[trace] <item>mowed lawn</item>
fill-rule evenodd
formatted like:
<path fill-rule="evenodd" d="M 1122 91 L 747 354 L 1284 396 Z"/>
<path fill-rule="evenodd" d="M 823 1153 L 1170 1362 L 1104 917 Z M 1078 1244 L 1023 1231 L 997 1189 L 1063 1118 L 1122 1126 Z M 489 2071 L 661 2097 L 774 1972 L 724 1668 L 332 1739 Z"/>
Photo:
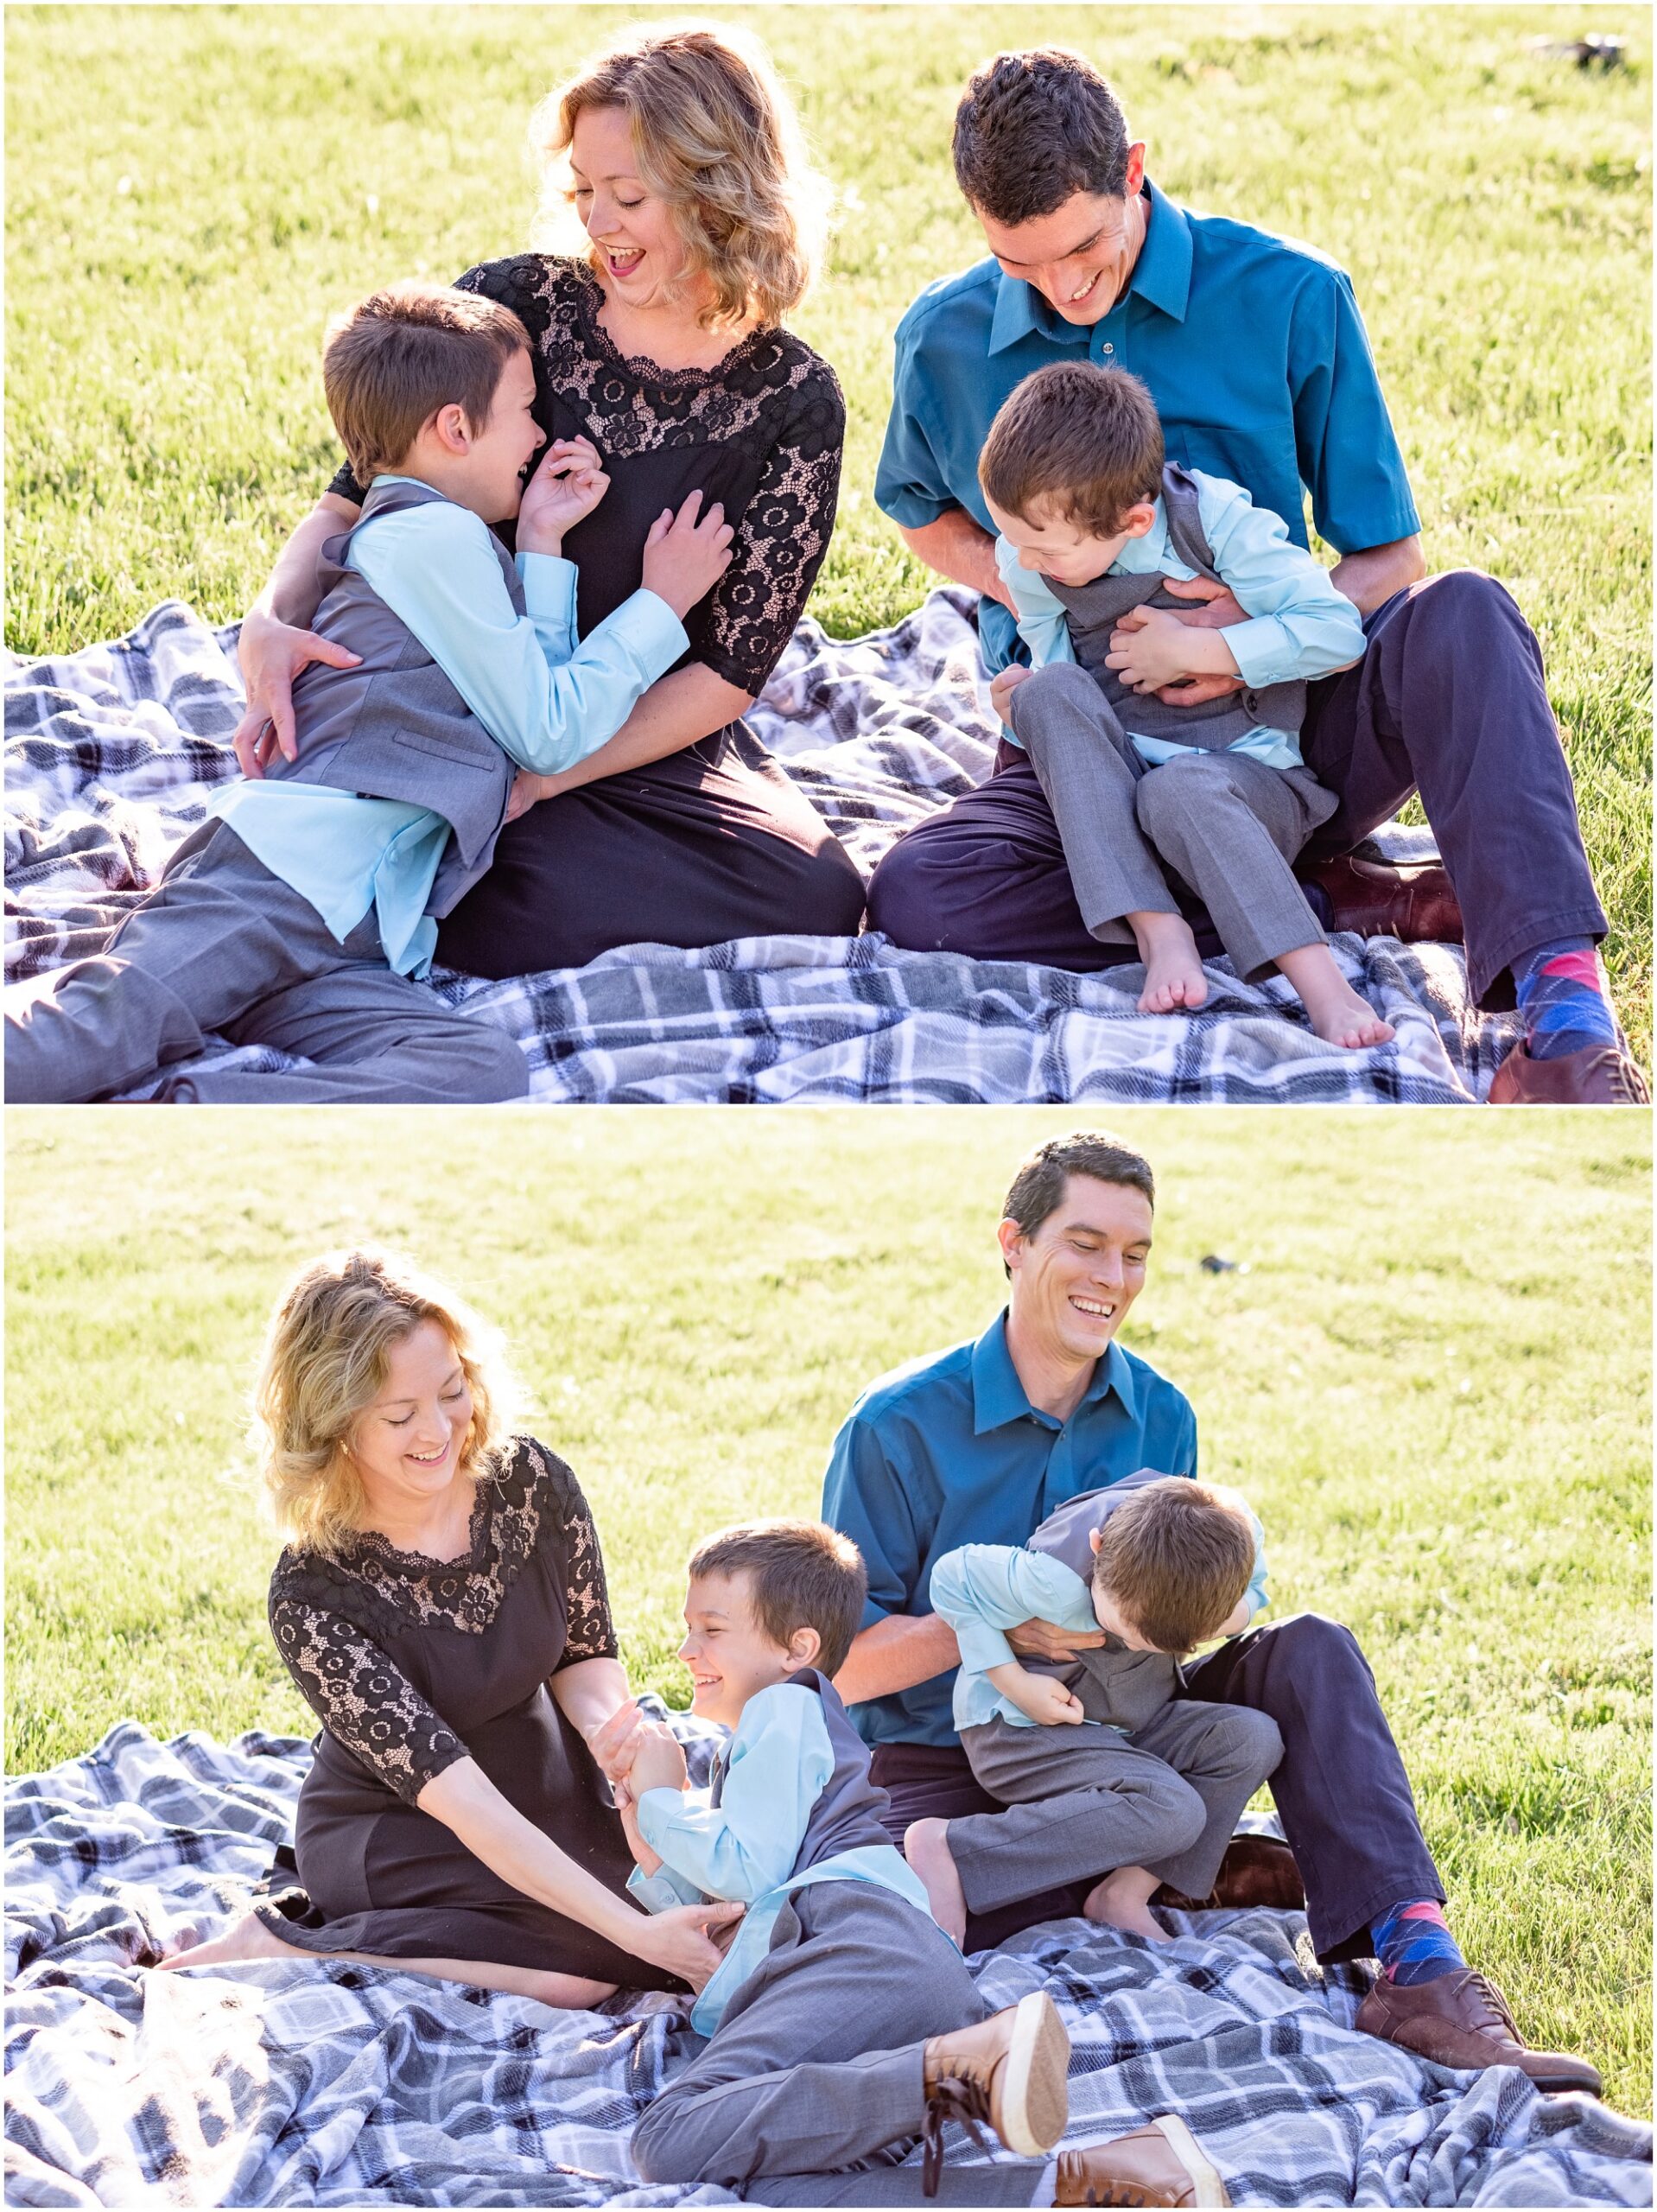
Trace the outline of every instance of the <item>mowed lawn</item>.
<path fill-rule="evenodd" d="M 762 33 L 794 89 L 841 207 L 831 268 L 797 322 L 839 370 L 851 415 L 841 519 L 812 610 L 839 636 L 887 624 L 917 604 L 931 582 L 872 503 L 895 321 L 921 286 L 981 257 L 983 243 L 954 188 L 947 151 L 953 107 L 971 67 L 996 48 L 1055 39 L 1083 47 L 1116 81 L 1160 184 L 1181 200 L 1305 238 L 1354 276 L 1417 493 L 1431 567 L 1484 567 L 1505 582 L 1542 638 L 1593 862 L 1614 929 L 1607 950 L 1622 1018 L 1642 1058 L 1649 1056 L 1649 10 L 1612 4 L 1593 23 L 1627 40 L 1629 66 L 1602 76 L 1535 50 L 1539 41 L 1579 35 L 1584 18 L 1562 9 L 1127 7 L 1104 9 L 873 8 L 706 9 Z M 15 9 L 8 10 L 8 643 L 32 654 L 117 633 L 168 594 L 225 621 L 253 597 L 284 534 L 326 482 L 337 460 L 315 365 L 326 316 L 380 283 L 419 272 L 442 278 L 527 244 L 535 191 L 524 127 L 534 102 L 627 11 L 613 9 Z"/>
<path fill-rule="evenodd" d="M 8 1765 L 32 1770 L 83 1751 L 127 1714 L 160 1732 L 311 1729 L 268 1638 L 263 1592 L 276 1545 L 256 1506 L 243 1422 L 263 1320 L 290 1270 L 320 1249 L 372 1235 L 443 1273 L 508 1331 L 540 1436 L 569 1459 L 594 1506 L 632 1679 L 682 1704 L 689 1687 L 674 1657 L 684 1556 L 699 1535 L 753 1512 L 814 1512 L 830 1440 L 864 1383 L 896 1363 L 980 1332 L 1004 1294 L 992 1231 L 1013 1164 L 1063 1115 L 1007 1110 L 748 1118 L 713 1111 L 562 1117 L 549 1142 L 535 1122 L 421 1112 L 144 1117 L 89 1109 L 71 1116 L 14 1108 L 8 1116 Z M 1454 1116 L 1249 1116 L 1179 1109 L 1117 1117 L 1155 1161 L 1163 1188 L 1152 1276 L 1126 1339 L 1188 1390 L 1200 1414 L 1205 1470 L 1247 1488 L 1267 1526 L 1276 1614 L 1316 1606 L 1351 1624 L 1374 1666 L 1470 1953 L 1504 1983 L 1532 2037 L 1592 2051 L 1624 2109 L 1649 2109 L 1648 1132 L 1635 1116 L 1495 1117 L 1470 1139 Z"/>

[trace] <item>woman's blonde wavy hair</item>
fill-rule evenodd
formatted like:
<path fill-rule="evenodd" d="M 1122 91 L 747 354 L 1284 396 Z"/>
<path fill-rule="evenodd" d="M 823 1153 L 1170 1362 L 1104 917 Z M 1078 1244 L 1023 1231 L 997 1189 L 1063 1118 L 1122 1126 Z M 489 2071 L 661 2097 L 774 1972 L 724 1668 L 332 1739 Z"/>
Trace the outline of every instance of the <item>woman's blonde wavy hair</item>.
<path fill-rule="evenodd" d="M 498 1337 L 445 1287 L 382 1251 L 356 1249 L 318 1259 L 305 1268 L 282 1299 L 267 1332 L 254 1394 L 254 1440 L 263 1486 L 279 1530 L 291 1548 L 335 1557 L 352 1535 L 365 1526 L 365 1493 L 347 1450 L 358 1423 L 384 1387 L 390 1351 L 424 1321 L 435 1320 L 450 1339 L 473 1396 L 472 1422 L 461 1451 L 461 1470 L 475 1482 L 487 1476 L 510 1431 L 518 1397 Z"/>
<path fill-rule="evenodd" d="M 686 279 L 706 276 L 714 295 L 697 319 L 707 328 L 752 319 L 773 327 L 805 296 L 822 253 L 832 193 L 827 181 L 809 165 L 793 105 L 760 42 L 734 27 L 691 24 L 645 27 L 599 51 L 537 108 L 530 122 L 530 140 L 544 163 L 538 238 L 568 212 L 571 192 L 568 158 L 577 117 L 588 108 L 617 107 L 627 112 L 639 180 L 668 206 L 687 253 Z M 598 250 L 589 246 L 587 259 L 597 269 Z"/>

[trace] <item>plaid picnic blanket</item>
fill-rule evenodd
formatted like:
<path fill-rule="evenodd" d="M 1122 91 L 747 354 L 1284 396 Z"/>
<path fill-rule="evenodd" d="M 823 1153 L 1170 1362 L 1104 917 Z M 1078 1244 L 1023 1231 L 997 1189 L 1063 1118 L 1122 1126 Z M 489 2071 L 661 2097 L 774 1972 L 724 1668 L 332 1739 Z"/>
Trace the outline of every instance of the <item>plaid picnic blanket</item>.
<path fill-rule="evenodd" d="M 9 1785 L 7 1874 L 7 2203 L 15 2206 L 251 2205 L 663 2206 L 734 2202 L 721 2190 L 639 2186 L 626 2147 L 634 2119 L 690 2049 L 685 2013 L 670 1996 L 619 1994 L 598 2012 L 558 2014 L 530 2001 L 342 1962 L 251 1963 L 157 1976 L 136 1964 L 214 1931 L 241 1910 L 290 1826 L 309 1746 L 254 1733 L 223 1748 L 194 1733 L 164 1745 L 124 1721 L 86 1757 Z M 1157 1947 L 1077 1921 L 1051 1923 L 971 1963 L 997 2005 L 1044 1986 L 1063 2012 L 1073 2042 L 1069 2145 L 1108 2139 L 1165 2111 L 1182 2114 L 1212 2155 L 1237 2205 L 1643 2205 L 1650 2202 L 1650 2130 L 1582 2096 L 1543 2100 L 1517 2070 L 1450 2074 L 1349 2028 L 1364 1982 L 1359 1968 L 1317 1969 L 1298 1916 L 1260 1911 L 1174 1917 L 1181 1940 Z M 694 1774 L 705 1775 L 713 1732 L 677 1715 Z M 986 2156 L 952 2128 L 952 2162 Z"/>
<path fill-rule="evenodd" d="M 1334 948 L 1348 976 L 1398 1031 L 1393 1046 L 1351 1054 L 1313 1038 L 1286 982 L 1244 986 L 1224 962 L 1212 964 L 1210 999 L 1196 1015 L 1138 1014 L 1136 969 L 1089 977 L 1037 966 L 901 951 L 877 933 L 854 938 L 754 938 L 694 950 L 634 944 L 584 967 L 493 982 L 438 975 L 440 993 L 507 1029 L 530 1057 L 532 1096 L 541 1102 L 600 1101 L 1461 1103 L 1480 1100 L 1519 1033 L 1513 1016 L 1482 1017 L 1470 1002 L 1460 949 L 1339 937 Z M 232 628 L 213 632 L 181 603 L 167 602 L 124 638 L 58 660 L 8 662 L 6 824 L 7 975 L 33 976 L 99 949 L 236 766 L 227 743 L 243 702 Z M 840 643 L 804 620 L 748 721 L 822 813 L 866 874 L 899 834 L 987 776 L 997 736 L 967 593 L 941 589 L 894 629 Z M 250 1068 L 281 1067 L 279 1054 L 229 1048 L 206 1057 Z"/>

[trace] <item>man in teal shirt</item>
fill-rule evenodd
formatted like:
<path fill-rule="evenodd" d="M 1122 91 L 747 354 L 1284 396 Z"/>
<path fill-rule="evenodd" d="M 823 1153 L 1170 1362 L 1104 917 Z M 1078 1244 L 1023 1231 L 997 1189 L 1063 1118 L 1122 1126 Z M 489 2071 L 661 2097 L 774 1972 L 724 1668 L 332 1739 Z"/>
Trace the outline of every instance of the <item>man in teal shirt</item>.
<path fill-rule="evenodd" d="M 927 288 L 898 330 L 893 402 L 874 495 L 923 561 L 980 592 L 980 632 L 990 673 L 1022 655 L 975 470 L 990 421 L 1017 383 L 1048 361 L 1075 357 L 1129 369 L 1147 383 L 1162 416 L 1170 460 L 1241 485 L 1305 544 L 1305 493 L 1320 535 L 1340 556 L 1332 577 L 1364 616 L 1368 650 L 1355 668 L 1311 685 L 1302 742 L 1307 766 L 1342 804 L 1307 849 L 1335 927 L 1409 937 L 1466 937 L 1470 990 L 1482 1007 L 1521 1006 L 1527 1039 L 1498 1072 L 1491 1099 L 1637 1103 L 1646 1087 L 1622 1044 L 1594 947 L 1605 932 L 1534 636 L 1501 585 L 1471 570 L 1425 577 L 1415 507 L 1349 280 L 1316 251 L 1238 222 L 1181 209 L 1153 185 L 1109 86 L 1079 54 L 1044 49 L 998 56 L 974 78 L 961 104 L 955 134 L 955 172 L 994 257 Z M 1123 956 L 1090 937 L 1072 893 L 1055 823 L 1030 763 L 1004 746 L 990 782 L 911 831 L 885 856 L 870 887 L 870 919 L 899 945 L 1092 970 Z M 1351 851 L 1418 790 L 1448 870 L 1406 878 Z M 1203 623 L 1242 620 L 1237 602 L 1200 578 L 1177 589 Z M 1217 677 L 1162 698 L 1195 702 L 1233 684 Z"/>
<path fill-rule="evenodd" d="M 997 1809 L 975 1779 L 952 1723 L 955 1634 L 930 1608 L 930 1571 L 937 1557 L 968 1542 L 1023 1545 L 1044 1519 L 1070 1499 L 1145 1469 L 1179 1478 L 1197 1472 L 1197 1421 L 1183 1393 L 1115 1339 L 1146 1279 L 1153 1230 L 1154 1183 L 1148 1161 L 1108 1136 L 1076 1134 L 1039 1147 L 1014 1177 L 998 1233 L 1010 1287 L 1008 1307 L 978 1339 L 884 1376 L 863 1393 L 835 1439 L 823 1489 L 823 1518 L 859 1544 L 869 1576 L 865 1619 L 835 1683 L 873 1753 L 871 1776 L 892 1798 L 890 1832 L 901 1845 L 911 1827 Z M 1271 1784 L 1294 1863 L 1273 1870 L 1257 1845 L 1246 1885 L 1220 1886 L 1224 1903 L 1290 1904 L 1295 1896 L 1280 1880 L 1298 1866 L 1313 1945 L 1324 1961 L 1377 1956 L 1383 1972 L 1356 2024 L 1444 2065 L 1520 2067 L 1545 2088 L 1598 2090 L 1598 2074 L 1580 2058 L 1525 2050 L 1487 1982 L 1466 1966 L 1443 1917 L 1444 1892 L 1418 1821 L 1407 1778 L 1360 1646 L 1344 1626 L 1310 1613 L 1247 1630 L 1183 1669 L 1183 1694 L 1269 1713 L 1285 1748 Z M 1045 1893 L 968 1923 L 968 1947 L 978 1948 L 1036 1921 L 1079 1912 L 1087 1885 Z M 1008 1635 L 1017 1654 L 1066 1659 L 1103 1639 L 1032 1620 Z"/>

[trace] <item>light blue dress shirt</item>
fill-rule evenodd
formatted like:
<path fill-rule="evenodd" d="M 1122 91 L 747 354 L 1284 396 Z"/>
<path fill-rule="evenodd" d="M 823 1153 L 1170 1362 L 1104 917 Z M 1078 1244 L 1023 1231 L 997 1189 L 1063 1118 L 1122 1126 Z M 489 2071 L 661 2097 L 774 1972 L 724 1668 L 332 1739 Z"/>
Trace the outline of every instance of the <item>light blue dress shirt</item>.
<path fill-rule="evenodd" d="M 1307 550 L 1294 543 L 1282 518 L 1256 506 L 1242 486 L 1192 470 L 1201 520 L 1215 569 L 1250 619 L 1225 629 L 1224 638 L 1248 689 L 1322 677 L 1361 658 L 1365 649 L 1362 615 Z M 1063 607 L 1041 575 L 1021 566 L 1018 551 L 1005 537 L 997 537 L 996 564 L 1018 607 L 1018 626 L 1034 668 L 1076 659 Z M 1143 537 L 1128 539 L 1108 575 L 1163 575 L 1186 582 L 1198 574 L 1172 550 L 1162 498 L 1158 496 L 1154 525 Z M 1257 726 L 1228 747 L 1281 769 L 1304 766 L 1298 734 Z M 1198 748 L 1133 731 L 1131 695 L 1116 710 L 1139 752 L 1153 765 Z"/>
<path fill-rule="evenodd" d="M 933 1610 L 955 1630 L 960 1649 L 960 1669 L 955 1681 L 953 1711 L 957 1730 L 1000 1718 L 1019 1726 L 1038 1726 L 987 1679 L 989 1669 L 1019 1661 L 1005 1631 L 1036 1618 L 1062 1628 L 1090 1634 L 1099 1628 L 1089 1584 L 1051 1554 L 1014 1547 L 973 1544 L 958 1548 L 940 1560 L 932 1572 L 930 1592 Z M 1255 1540 L 1255 1561 L 1245 1599 L 1251 1623 L 1267 1604 L 1267 1570 L 1261 1524 L 1251 1512 Z"/>
<path fill-rule="evenodd" d="M 569 561 L 527 552 L 515 556 L 527 611 L 519 617 L 506 590 L 488 526 L 470 511 L 446 499 L 374 518 L 354 532 L 345 556 L 435 658 L 491 736 L 522 769 L 554 775 L 588 756 L 618 731 L 644 692 L 686 652 L 689 639 L 675 613 L 656 594 L 641 588 L 577 645 L 575 624 L 576 571 Z M 384 957 L 394 972 L 422 976 L 431 965 L 437 926 L 425 909 L 450 830 L 440 815 L 405 802 L 367 798 L 295 780 L 246 780 L 217 794 L 207 812 L 227 822 L 264 867 L 308 899 L 340 943 L 374 906 Z"/>
<path fill-rule="evenodd" d="M 628 1889 L 652 1912 L 714 1898 L 744 1902 L 748 1907 L 726 1957 L 697 1999 L 691 2018 L 697 2033 L 712 2036 L 731 1998 L 765 1958 L 778 1916 L 790 1891 L 826 1880 L 861 1880 L 892 1890 L 931 1916 L 924 1887 L 894 1847 L 870 1845 L 841 1852 L 794 1873 L 814 1806 L 835 1772 L 835 1758 L 819 1697 L 803 1685 L 777 1683 L 748 1700 L 730 1740 L 721 1804 L 714 1807 L 707 1791 L 646 1790 L 636 1805 L 639 1833 L 664 1864 L 652 1877 L 635 1868 Z"/>

